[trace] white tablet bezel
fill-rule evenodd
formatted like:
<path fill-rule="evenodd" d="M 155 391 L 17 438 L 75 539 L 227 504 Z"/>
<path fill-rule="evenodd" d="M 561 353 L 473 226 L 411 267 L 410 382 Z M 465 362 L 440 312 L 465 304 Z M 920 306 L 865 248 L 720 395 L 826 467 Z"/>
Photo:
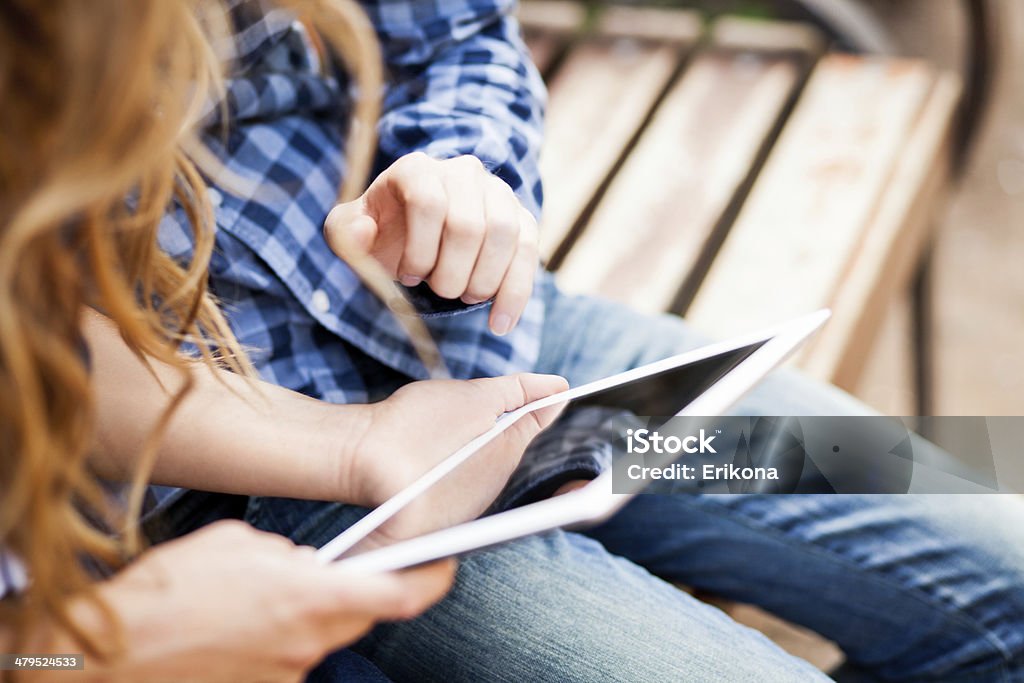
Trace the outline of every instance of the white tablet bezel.
<path fill-rule="evenodd" d="M 764 343 L 694 400 L 681 407 L 677 415 L 711 416 L 723 413 L 774 368 L 780 364 L 831 316 L 827 309 L 816 312 L 764 330 L 702 347 L 552 395 L 526 405 L 499 418 L 491 429 L 471 441 L 317 551 L 317 558 L 323 562 L 334 561 L 413 500 L 528 413 L 565 402 L 753 344 Z M 369 571 L 388 571 L 423 563 L 546 530 L 584 522 L 596 522 L 611 515 L 627 502 L 632 494 L 612 494 L 610 472 L 605 472 L 588 485 L 568 494 L 455 526 L 342 560 L 348 566 Z"/>

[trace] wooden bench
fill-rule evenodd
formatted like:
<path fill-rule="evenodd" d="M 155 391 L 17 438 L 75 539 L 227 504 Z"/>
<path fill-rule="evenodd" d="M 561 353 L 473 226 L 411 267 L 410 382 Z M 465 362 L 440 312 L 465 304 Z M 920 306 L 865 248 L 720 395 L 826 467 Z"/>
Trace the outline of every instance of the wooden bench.
<path fill-rule="evenodd" d="M 546 139 L 541 162 L 546 194 L 541 253 L 565 290 L 600 294 L 644 310 L 680 313 L 702 330 L 719 338 L 824 307 L 833 309 L 833 320 L 793 361 L 812 376 L 854 390 L 887 307 L 909 287 L 949 180 L 954 118 L 961 92 L 959 77 L 921 61 L 831 53 L 822 35 L 810 26 L 724 17 L 708 22 L 688 11 L 527 0 L 520 9 L 525 38 L 549 87 Z M 788 649 L 827 670 L 842 659 L 835 647 L 746 606 L 728 605 L 734 617 L 762 629 Z"/>
<path fill-rule="evenodd" d="M 542 228 L 542 254 L 565 290 L 602 294 L 643 310 L 679 312 L 706 333 L 719 337 L 765 325 L 825 306 L 833 308 L 833 320 L 793 361 L 808 373 L 853 391 L 891 300 L 905 292 L 926 243 L 948 179 L 953 116 L 960 96 L 959 77 L 922 61 L 832 53 L 817 30 L 805 25 L 724 17 L 707 23 L 690 11 L 528 0 L 519 9 L 525 37 L 549 87 L 546 139 L 541 161 L 546 197 Z"/>

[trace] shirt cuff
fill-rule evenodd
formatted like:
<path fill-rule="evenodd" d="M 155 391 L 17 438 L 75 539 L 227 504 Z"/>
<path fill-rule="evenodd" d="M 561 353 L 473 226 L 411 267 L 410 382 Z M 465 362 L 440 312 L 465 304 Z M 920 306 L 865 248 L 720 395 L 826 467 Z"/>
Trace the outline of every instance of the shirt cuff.
<path fill-rule="evenodd" d="M 424 282 L 414 287 L 407 287 L 400 285 L 406 294 L 413 308 L 424 318 L 436 318 L 454 316 L 491 305 L 490 301 L 473 304 L 467 304 L 459 299 L 446 299 L 439 296 L 431 290 L 428 283 Z"/>
<path fill-rule="evenodd" d="M 593 480 L 603 471 L 600 465 L 593 457 L 578 457 L 564 460 L 547 469 L 533 473 L 530 479 L 511 482 L 501 493 L 488 510 L 487 514 L 501 512 L 549 498 L 564 484 L 576 480 Z"/>

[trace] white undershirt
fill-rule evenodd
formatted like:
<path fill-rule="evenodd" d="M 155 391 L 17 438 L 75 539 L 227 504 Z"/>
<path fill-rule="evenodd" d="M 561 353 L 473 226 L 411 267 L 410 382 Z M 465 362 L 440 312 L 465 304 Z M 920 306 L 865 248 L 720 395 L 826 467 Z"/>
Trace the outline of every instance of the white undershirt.
<path fill-rule="evenodd" d="M 23 566 L 19 559 L 11 553 L 0 547 L 0 598 L 4 597 L 9 593 L 17 592 L 23 590 L 27 584 L 27 576 Z"/>

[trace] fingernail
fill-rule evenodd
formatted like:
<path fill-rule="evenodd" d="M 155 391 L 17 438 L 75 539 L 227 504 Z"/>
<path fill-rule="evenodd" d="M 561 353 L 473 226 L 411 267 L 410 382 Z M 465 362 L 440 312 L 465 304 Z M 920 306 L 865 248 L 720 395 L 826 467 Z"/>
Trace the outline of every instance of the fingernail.
<path fill-rule="evenodd" d="M 492 325 L 492 331 L 499 336 L 503 336 L 508 333 L 512 325 L 512 320 L 510 316 L 504 313 L 495 315 Z"/>
<path fill-rule="evenodd" d="M 418 285 L 422 282 L 422 278 L 416 276 L 410 275 L 401 275 L 399 280 L 403 286 L 410 287 L 414 287 Z"/>

